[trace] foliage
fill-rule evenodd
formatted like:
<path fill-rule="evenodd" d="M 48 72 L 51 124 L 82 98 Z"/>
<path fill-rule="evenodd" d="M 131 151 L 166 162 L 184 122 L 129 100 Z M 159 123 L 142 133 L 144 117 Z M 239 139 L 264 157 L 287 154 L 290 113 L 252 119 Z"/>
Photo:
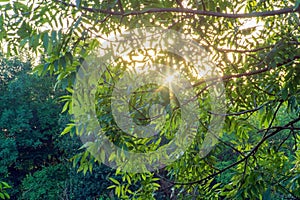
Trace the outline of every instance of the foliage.
<path fill-rule="evenodd" d="M 105 166 L 101 165 L 102 166 L 95 166 L 93 169 L 93 173 L 88 172 L 84 175 L 83 173 L 78 173 L 78 167 L 69 170 L 69 179 L 66 180 L 67 187 L 69 195 L 68 196 L 69 199 L 85 199 L 89 200 L 101 198 L 104 200 L 109 199 L 113 199 L 115 195 L 111 192 L 106 189 L 110 184 L 107 177 L 111 174 L 113 177 L 113 173 L 111 169 Z"/>
<path fill-rule="evenodd" d="M 1 57 L 2 69 L 1 75 L 3 83 L 1 88 L 0 107 L 1 114 L 0 117 L 1 162 L 1 166 L 0 175 L 13 185 L 12 193 L 15 198 L 19 190 L 18 186 L 27 173 L 34 172 L 42 167 L 46 162 L 53 163 L 58 161 L 58 153 L 53 147 L 53 143 L 59 136 L 60 127 L 58 123 L 60 107 L 57 103 L 55 98 L 54 91 L 51 89 L 54 85 L 53 77 L 48 76 L 41 78 L 34 74 L 29 74 L 30 70 L 30 63 L 24 63 L 17 59 L 7 60 Z"/>
<path fill-rule="evenodd" d="M 54 92 L 55 78 L 48 75 L 42 77 L 32 74 L 30 64 L 21 61 L 17 59 L 7 59 L 0 57 L 1 78 L 0 117 L 0 174 L 1 180 L 5 181 L 14 187 L 10 188 L 5 182 L 0 182 L 0 198 L 8 198 L 10 193 L 11 199 L 57 199 L 61 198 L 76 199 L 91 199 L 102 196 L 104 197 L 110 194 L 104 190 L 110 185 L 106 175 L 112 171 L 102 166 L 95 166 L 92 174 L 85 175 L 77 173 L 78 167 L 72 168 L 68 160 L 77 153 L 79 153 L 78 149 L 81 145 L 79 138 L 66 135 L 61 138 L 60 133 L 69 120 L 69 116 L 60 113 L 62 106 L 58 97 L 63 94 L 61 90 L 57 89 Z"/>
<path fill-rule="evenodd" d="M 4 177 L 8 175 L 9 167 L 11 167 L 16 161 L 18 156 L 18 152 L 16 146 L 16 144 L 14 140 L 10 138 L 0 138 L 0 155 L 1 159 L 0 164 L 0 173 L 1 177 L 7 178 L 6 177 Z"/>
<path fill-rule="evenodd" d="M 65 180 L 67 179 L 67 175 L 68 175 L 66 166 L 59 164 L 57 165 L 51 166 L 44 168 L 41 169 L 43 170 L 37 171 L 31 175 L 27 175 L 22 181 L 22 199 L 47 199 L 52 200 L 57 199 L 61 196 L 62 196 L 64 191 L 63 190 L 65 187 Z"/>
<path fill-rule="evenodd" d="M 85 175 L 77 172 L 77 168 L 73 168 L 67 163 L 63 163 L 58 164 L 54 165 L 50 165 L 49 167 L 44 167 L 40 170 L 35 172 L 31 175 L 27 175 L 22 181 L 21 191 L 21 195 L 20 199 L 29 199 L 33 200 L 44 199 L 54 200 L 59 199 L 84 199 L 91 200 L 96 198 L 100 198 L 107 199 L 114 196 L 113 194 L 109 194 L 106 189 L 109 185 L 109 181 L 106 180 L 108 175 L 111 171 L 109 168 L 101 166 L 96 166 L 93 171 L 93 174 L 88 173 Z"/>
<path fill-rule="evenodd" d="M 299 164 L 300 89 L 299 46 L 299 1 L 276 1 L 272 0 L 256 1 L 212 1 L 208 0 L 196 1 L 140 1 L 132 0 L 100 1 L 96 0 L 56 1 L 33 1 L 8 3 L 0 8 L 0 40 L 7 43 L 6 54 L 18 54 L 25 49 L 37 54 L 41 53 L 45 55 L 41 64 L 34 69 L 40 74 L 55 74 L 59 84 L 70 93 L 62 98 L 66 103 L 64 108 L 72 114 L 72 94 L 76 72 L 84 60 L 94 48 L 101 45 L 101 40 L 106 34 L 134 28 L 153 26 L 174 30 L 189 35 L 209 53 L 213 62 L 222 75 L 221 79 L 225 86 L 227 113 L 211 113 L 204 109 L 199 114 L 199 120 L 202 124 L 193 144 L 178 160 L 160 171 L 138 174 L 129 174 L 117 171 L 123 178 L 121 182 L 111 177 L 111 187 L 119 198 L 153 199 L 163 192 L 166 198 L 191 199 L 279 199 L 300 199 Z M 138 50 L 130 53 L 129 60 L 121 58 L 107 67 L 111 70 L 102 76 L 104 81 L 99 81 L 96 99 L 97 116 L 106 135 L 120 147 L 140 152 L 156 149 L 158 145 L 165 145 L 156 138 L 132 140 L 117 127 L 111 113 L 110 98 L 114 82 L 123 76 L 121 72 L 138 62 L 133 57 L 139 54 Z M 207 131 L 210 118 L 214 115 L 224 115 L 226 119 L 218 145 L 205 159 L 198 155 L 203 140 L 202 133 Z M 17 134 L 19 130 L 29 130 L 28 123 L 32 117 L 32 113 L 25 112 L 18 99 L 13 99 L 20 104 L 17 112 L 12 108 L 4 112 L 6 127 L 11 120 L 18 123 L 6 129 Z M 182 62 L 182 74 L 189 77 L 192 82 L 199 101 L 205 105 L 210 104 L 206 88 L 219 80 L 204 81 L 191 74 L 192 67 Z M 79 169 L 86 173 L 95 165 L 95 159 L 88 153 L 80 153 L 73 162 L 82 164 Z M 168 59 L 180 64 L 180 59 L 164 52 L 155 52 L 158 56 L 152 63 L 161 63 L 173 66 Z M 43 136 L 36 135 L 39 140 L 24 139 L 24 143 L 19 145 L 39 149 L 49 135 L 46 131 Z M 134 106 L 143 107 L 158 101 L 154 99 L 149 103 L 144 99 L 152 95 L 147 94 L 133 96 Z M 18 92 L 26 97 L 23 84 L 12 83 L 10 87 L 12 92 Z M 72 121 L 62 133 L 81 134 Z M 169 121 L 174 131 L 180 119 L 176 118 L 174 122 Z M 164 135 L 173 131 L 165 128 L 161 130 L 162 141 Z M 132 113 L 136 123 L 140 123 L 138 113 Z M 143 56 L 147 58 L 152 57 L 150 53 L 146 51 Z M 171 134 L 165 137 L 165 142 L 173 138 Z M 169 110 L 169 116 L 174 112 L 174 108 Z M 87 145 L 83 146 L 92 148 L 93 144 Z M 136 183 L 140 187 L 132 189 Z M 159 93 L 158 98 L 166 95 Z M 54 110 L 48 110 L 50 116 Z"/>

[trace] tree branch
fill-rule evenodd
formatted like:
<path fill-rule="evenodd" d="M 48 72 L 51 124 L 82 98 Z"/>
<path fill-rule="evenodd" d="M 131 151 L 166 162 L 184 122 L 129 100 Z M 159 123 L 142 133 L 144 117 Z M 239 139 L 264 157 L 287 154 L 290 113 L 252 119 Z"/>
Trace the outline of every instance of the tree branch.
<path fill-rule="evenodd" d="M 208 112 L 209 114 L 221 116 L 237 116 L 245 114 L 250 113 L 257 111 L 263 107 L 265 105 L 262 105 L 253 109 L 247 110 L 242 111 L 233 113 L 216 113 L 209 111 Z"/>
<path fill-rule="evenodd" d="M 229 80 L 234 78 L 238 78 L 250 76 L 260 74 L 269 71 L 271 69 L 268 65 L 267 67 L 261 69 L 248 72 L 237 74 L 226 75 L 221 77 L 216 77 L 208 78 L 204 80 L 202 80 L 192 85 L 194 87 L 196 87 L 204 83 L 211 81 L 222 80 L 222 81 Z M 286 61 L 282 63 L 278 63 L 276 67 L 278 67 L 291 62 L 292 61 L 297 60 L 295 59 L 300 59 L 300 55 L 298 55 L 293 58 Z M 261 66 L 265 63 L 263 62 L 261 62 L 255 65 L 258 67 Z"/>
<path fill-rule="evenodd" d="M 256 153 L 259 148 L 266 140 L 275 135 L 286 128 L 291 126 L 299 121 L 300 121 L 300 117 L 298 117 L 285 125 L 282 127 L 280 127 L 264 137 L 261 140 L 250 152 L 250 153 L 246 155 L 246 156 L 234 163 L 224 168 L 219 171 L 208 176 L 199 180 L 191 182 L 172 182 L 173 185 L 185 185 L 198 184 L 208 180 L 220 174 L 245 161 L 249 158 Z"/>
<path fill-rule="evenodd" d="M 199 15 L 206 16 L 220 17 L 227 18 L 234 18 L 232 19 L 243 18 L 262 17 L 273 16 L 297 12 L 293 7 L 284 8 L 279 10 L 268 11 L 260 12 L 256 12 L 240 14 L 223 13 L 211 11 L 201 10 L 196 10 L 184 8 L 152 8 L 139 11 L 133 11 L 122 13 L 124 12 L 113 11 L 101 9 L 97 9 L 88 7 L 80 7 L 80 9 L 84 10 L 89 12 L 106 14 L 118 16 L 145 15 L 143 14 L 165 13 L 182 13 Z M 58 0 L 55 1 L 64 5 L 76 8 L 78 7 L 74 4 L 68 3 L 64 1 Z"/>

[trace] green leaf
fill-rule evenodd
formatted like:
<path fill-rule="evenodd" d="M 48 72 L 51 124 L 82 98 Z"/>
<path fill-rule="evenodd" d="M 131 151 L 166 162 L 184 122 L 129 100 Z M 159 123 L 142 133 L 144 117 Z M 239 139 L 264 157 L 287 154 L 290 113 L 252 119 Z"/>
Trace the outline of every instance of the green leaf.
<path fill-rule="evenodd" d="M 59 67 L 59 61 L 57 60 L 55 60 L 53 64 L 54 64 L 54 67 L 55 71 L 58 71 Z"/>
<path fill-rule="evenodd" d="M 43 39 L 43 45 L 46 51 L 48 48 L 49 40 L 49 36 L 47 32 L 45 34 L 44 32 Z"/>
<path fill-rule="evenodd" d="M 100 152 L 100 156 L 101 162 L 105 162 L 105 155 L 106 155 L 104 150 L 101 150 Z"/>
<path fill-rule="evenodd" d="M 121 186 L 119 186 L 115 188 L 115 192 L 119 198 L 121 194 Z"/>
<path fill-rule="evenodd" d="M 110 180 L 114 183 L 118 185 L 120 185 L 120 182 L 117 180 L 111 177 L 108 179 Z"/>
<path fill-rule="evenodd" d="M 300 5 L 300 0 L 296 0 L 294 8 L 294 10 L 298 10 Z"/>
<path fill-rule="evenodd" d="M 89 165 L 89 170 L 91 174 L 93 170 L 93 164 L 91 162 Z"/>
<path fill-rule="evenodd" d="M 3 182 L 0 183 L 5 187 L 3 188 L 11 188 L 10 184 L 9 186 L 8 183 L 4 182 Z"/>
<path fill-rule="evenodd" d="M 283 88 L 281 92 L 282 94 L 282 99 L 285 100 L 287 99 L 288 95 L 288 89 L 287 88 Z"/>
<path fill-rule="evenodd" d="M 60 57 L 59 62 L 60 66 L 64 67 L 62 68 L 65 69 L 66 69 L 67 63 L 66 65 L 66 60 L 65 56 L 61 56 L 63 57 Z"/>
<path fill-rule="evenodd" d="M 116 185 L 112 185 L 108 187 L 107 188 L 107 189 L 111 189 L 117 187 Z"/>
<path fill-rule="evenodd" d="M 70 132 L 72 129 L 73 128 L 75 127 L 75 124 L 71 124 L 71 123 L 66 126 L 68 127 L 64 127 L 66 128 L 62 131 L 61 135 L 65 135 L 65 134 Z"/>
<path fill-rule="evenodd" d="M 270 186 L 265 192 L 263 195 L 263 200 L 271 200 L 271 191 Z"/>
<path fill-rule="evenodd" d="M 80 23 L 82 19 L 81 15 L 76 21 L 73 26 L 74 29 L 76 29 Z"/>
<path fill-rule="evenodd" d="M 5 192 L 4 194 L 6 198 L 6 199 L 10 199 L 10 195 L 9 194 Z"/>
<path fill-rule="evenodd" d="M 61 113 L 63 113 L 68 109 L 69 105 L 69 101 L 67 101 L 64 105 L 62 110 Z"/>
<path fill-rule="evenodd" d="M 76 7 L 79 8 L 81 4 L 81 0 L 76 0 Z"/>
<path fill-rule="evenodd" d="M 55 44 L 57 40 L 57 32 L 56 31 L 52 31 L 51 36 L 52 42 Z"/>
<path fill-rule="evenodd" d="M 50 63 L 45 63 L 43 69 L 42 73 L 43 72 L 45 72 L 49 70 Z"/>
<path fill-rule="evenodd" d="M 89 165 L 88 164 L 84 164 L 83 167 L 84 165 L 83 170 L 84 175 L 86 175 L 86 174 L 89 169 Z"/>

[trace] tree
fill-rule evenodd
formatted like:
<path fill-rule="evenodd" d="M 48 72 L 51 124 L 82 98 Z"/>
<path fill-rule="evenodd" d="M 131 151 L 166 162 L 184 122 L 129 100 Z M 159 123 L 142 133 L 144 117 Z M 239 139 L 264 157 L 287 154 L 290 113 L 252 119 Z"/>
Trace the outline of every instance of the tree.
<path fill-rule="evenodd" d="M 75 199 L 91 199 L 102 196 L 103 198 L 109 194 L 105 190 L 109 185 L 109 181 L 106 180 L 106 175 L 113 172 L 105 166 L 98 166 L 94 168 L 94 174 L 77 174 L 78 166 L 71 167 L 71 163 L 67 161 L 75 154 L 81 152 L 77 150 L 81 145 L 81 141 L 76 136 L 72 137 L 68 135 L 60 136 L 60 133 L 69 120 L 68 116 L 60 112 L 62 108 L 62 104 L 59 100 L 59 96 L 63 96 L 63 92 L 57 88 L 54 93 L 55 80 L 53 76 L 46 75 L 41 77 L 31 71 L 31 66 L 29 62 L 22 62 L 17 59 L 6 59 L 0 56 L 1 69 L 0 78 L 1 76 L 0 119 L 0 175 L 1 179 L 0 184 L 0 199 L 36 199 L 56 199 L 60 198 Z M 7 183 L 13 186 L 11 188 Z"/>
<path fill-rule="evenodd" d="M 76 85 L 75 78 L 79 68 L 86 62 L 94 49 L 101 47 L 105 48 L 105 35 L 111 33 L 121 33 L 128 29 L 147 27 L 159 27 L 165 30 L 171 30 L 189 35 L 197 43 L 208 52 L 213 63 L 220 76 L 210 78 L 200 77 L 192 70 L 196 68 L 178 56 L 166 51 L 157 50 L 133 49 L 126 58 L 121 56 L 112 63 L 105 63 L 107 68 L 98 83 L 94 101 L 97 118 L 106 137 L 116 145 L 124 149 L 139 152 L 147 152 L 162 147 L 172 140 L 181 120 L 180 116 L 185 110 L 178 108 L 178 101 L 171 92 L 160 92 L 159 85 L 149 85 L 137 89 L 130 101 L 132 105 L 129 110 L 135 123 L 145 126 L 150 124 L 149 120 L 150 105 L 157 104 L 164 105 L 160 108 L 166 112 L 166 124 L 156 124 L 160 127 L 159 138 L 134 139 L 119 127 L 112 113 L 113 92 L 116 82 L 127 76 L 125 70 L 139 67 L 146 69 L 145 61 L 169 66 L 168 71 L 176 71 L 172 66 L 180 65 L 179 72 L 190 79 L 200 107 L 197 117 L 200 125 L 193 143 L 178 160 L 159 170 L 137 174 L 117 171 L 123 178 L 121 182 L 112 178 L 112 187 L 120 198 L 154 199 L 163 194 L 167 198 L 186 198 L 267 199 L 300 198 L 299 153 L 299 63 L 299 1 L 207 1 L 137 1 L 131 0 L 103 1 L 67 1 L 56 0 L 45 2 L 28 1 L 26 4 L 21 2 L 8 3 L 0 8 L 3 13 L 0 17 L 1 41 L 7 42 L 6 54 L 19 54 L 21 50 L 27 49 L 34 53 L 41 53 L 45 55 L 41 64 L 35 68 L 40 74 L 51 73 L 57 75 L 58 84 L 69 91 L 70 95 L 64 97 L 66 104 L 64 111 L 77 112 L 72 106 L 77 104 L 72 101 L 72 94 Z M 73 162 L 80 163 L 84 172 L 91 170 L 98 160 L 116 160 L 116 155 L 107 158 L 100 153 L 100 158 L 91 156 L 92 148 L 98 147 L 93 138 L 83 136 L 83 130 L 72 121 L 62 133 L 78 133 L 86 142 L 87 153 L 79 154 Z M 199 156 L 199 150 L 204 140 L 202 133 L 208 133 L 210 119 L 220 116 L 225 117 L 225 123 L 219 136 L 217 145 L 204 157 Z M 222 82 L 226 98 L 223 104 L 226 108 L 225 112 L 211 112 L 211 100 L 209 96 L 209 89 Z M 131 188 L 136 184 L 141 186 L 137 189 Z M 170 101 L 163 100 L 167 95 Z"/>
<path fill-rule="evenodd" d="M 57 96 L 55 96 L 52 88 L 55 82 L 53 77 L 47 76 L 41 78 L 34 74 L 30 74 L 31 70 L 31 66 L 29 62 L 22 62 L 17 59 L 12 59 L 8 60 L 1 57 L 1 95 L 0 100 L 1 104 L 0 109 L 1 113 L 0 118 L 0 133 L 1 146 L 0 150 L 1 160 L 0 176 L 6 181 L 10 183 L 14 187 L 9 191 L 13 199 L 20 194 L 19 187 L 24 177 L 29 173 L 33 173 L 47 163 L 53 164 L 59 161 L 59 153 L 54 147 L 55 140 L 59 137 L 60 127 L 58 122 L 60 115 L 59 116 L 60 107 L 57 101 Z"/>

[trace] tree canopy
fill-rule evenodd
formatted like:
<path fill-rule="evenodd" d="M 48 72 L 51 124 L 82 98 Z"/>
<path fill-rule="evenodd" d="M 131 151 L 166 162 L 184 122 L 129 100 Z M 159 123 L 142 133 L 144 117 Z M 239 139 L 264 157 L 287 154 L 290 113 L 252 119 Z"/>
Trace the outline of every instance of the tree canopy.
<path fill-rule="evenodd" d="M 0 8 L 0 36 L 1 46 L 6 55 L 22 55 L 25 50 L 35 57 L 39 56 L 38 65 L 33 69 L 41 75 L 49 73 L 57 78 L 56 86 L 65 89 L 68 93 L 60 98 L 65 102 L 62 111 L 75 116 L 61 133 L 80 136 L 85 151 L 76 154 L 72 159 L 74 164 L 80 165 L 79 171 L 90 172 L 101 163 L 112 163 L 121 178 L 110 177 L 111 184 L 107 189 L 113 189 L 117 198 L 125 199 L 300 199 L 300 152 L 299 148 L 300 110 L 300 63 L 300 34 L 299 21 L 300 1 L 251 0 L 245 1 L 176 0 L 164 1 L 156 0 L 152 1 L 118 0 L 114 1 L 86 0 L 71 1 L 67 0 L 39 1 L 30 0 L 5 3 Z M 157 133 L 148 137 L 139 137 L 136 127 L 153 127 L 150 131 Z M 138 154 L 149 154 L 150 162 L 157 167 L 152 168 L 140 162 Z M 158 80 L 162 73 L 168 79 L 165 84 L 156 84 L 149 80 Z M 193 137 L 187 148 L 176 150 L 185 144 L 184 134 Z M 166 165 L 159 159 L 168 157 L 176 159 Z M 143 170 L 136 174 L 125 167 L 139 167 Z M 137 159 L 135 163 L 127 163 L 128 154 Z M 142 78 L 146 74 L 150 76 L 143 86 L 134 82 L 144 83 Z M 193 60 L 201 60 L 200 72 Z M 119 149 L 115 151 L 107 152 L 111 144 Z M 116 115 L 123 117 L 120 110 L 126 111 L 126 117 L 119 119 Z M 22 88 L 12 84 L 12 88 L 22 92 Z M 176 80 L 186 77 L 183 82 L 173 81 L 174 76 Z M 32 148 L 40 145 L 29 141 Z M 128 95 L 118 96 L 116 90 Z M 24 129 L 22 121 L 17 129 Z M 19 114 L 21 120 L 29 119 Z M 88 71 L 91 65 L 96 71 Z M 180 140 L 175 140 L 179 131 Z M 163 153 L 157 154 L 161 148 Z M 93 123 L 94 117 L 98 124 Z M 154 29 L 162 32 L 150 31 Z"/>

